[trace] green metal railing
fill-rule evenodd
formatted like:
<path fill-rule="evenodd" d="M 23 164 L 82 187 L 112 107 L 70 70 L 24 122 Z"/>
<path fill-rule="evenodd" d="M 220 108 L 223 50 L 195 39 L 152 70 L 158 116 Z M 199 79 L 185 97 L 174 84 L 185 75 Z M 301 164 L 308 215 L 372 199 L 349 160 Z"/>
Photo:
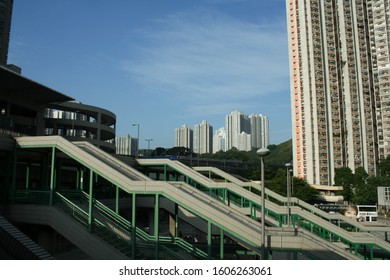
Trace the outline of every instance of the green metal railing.
<path fill-rule="evenodd" d="M 135 227 L 136 233 L 135 254 L 133 254 L 132 241 L 131 243 L 133 226 L 130 222 L 102 203 L 94 199 L 94 216 L 91 232 L 130 258 L 134 257 L 150 259 L 154 259 L 156 251 L 155 237 L 148 234 L 138 227 Z M 89 226 L 89 213 L 79 205 L 87 205 L 90 196 L 86 193 L 81 191 L 68 191 L 63 193 L 55 192 L 54 205 L 62 210 L 84 226 L 87 230 Z M 158 240 L 158 258 L 163 259 L 181 259 L 190 256 L 196 259 L 208 259 L 207 253 L 203 251 L 179 237 L 175 238 L 160 236 Z M 50 195 L 50 191 L 16 190 L 13 202 L 33 204 L 49 205 Z"/>
<path fill-rule="evenodd" d="M 25 193 L 20 192 L 20 199 L 26 202 L 41 199 L 50 205 L 57 204 L 56 185 L 56 157 L 55 153 L 57 148 L 76 161 L 90 170 L 89 188 L 91 196 L 92 195 L 93 185 L 93 173 L 103 177 L 111 183 L 120 187 L 121 183 L 116 180 L 117 176 L 115 170 L 109 169 L 110 173 L 104 169 L 92 159 L 84 154 L 79 154 L 80 151 L 74 151 L 71 143 L 61 140 L 61 138 L 47 138 L 41 140 L 39 137 L 36 142 L 31 138 L 21 139 L 17 142 L 21 147 L 40 148 L 51 148 L 51 162 L 45 166 L 51 168 L 50 178 L 47 178 L 50 183 L 50 188 L 49 195 L 47 196 L 36 193 L 26 191 Z M 196 188 L 221 201 L 228 204 L 230 203 L 247 211 L 248 209 L 251 217 L 256 219 L 256 213 L 260 210 L 262 205 L 259 204 L 260 199 L 256 199 L 249 195 L 249 198 L 236 192 L 227 184 L 227 188 L 207 183 L 209 180 L 202 180 L 202 178 L 190 175 L 183 172 L 182 174 L 188 184 L 192 184 Z M 327 236 L 332 236 L 348 246 L 358 254 L 362 244 L 356 242 L 352 242 L 344 235 L 340 236 L 330 230 L 326 224 L 312 222 L 318 220 L 314 215 L 320 215 L 320 212 L 313 213 L 310 208 L 304 208 L 299 204 L 293 202 L 293 206 L 303 209 L 308 209 L 307 213 L 312 213 L 311 217 L 294 213 L 292 215 L 293 225 L 302 224 L 302 228 L 304 228 L 326 240 Z M 267 204 L 271 201 L 276 204 L 271 204 L 273 210 L 269 209 L 265 209 L 265 214 L 280 226 L 286 223 L 287 214 L 280 210 L 275 205 L 286 205 L 284 201 L 279 200 L 275 197 L 270 197 L 266 194 Z M 99 210 L 96 201 L 88 200 L 88 208 L 87 225 L 90 230 L 92 224 L 92 230 L 95 226 L 95 218 L 91 220 L 92 216 L 90 213 L 94 211 L 103 215 L 105 210 Z M 141 240 L 145 240 L 147 244 L 155 242 L 159 242 L 158 238 L 149 236 L 141 230 L 136 228 L 136 236 Z M 79 215 L 78 219 L 85 221 L 84 214 L 75 207 L 78 205 L 73 198 L 68 202 L 68 207 L 71 208 L 70 212 Z M 370 252 L 379 246 L 369 244 L 363 244 Z M 250 186 L 248 186 L 248 191 L 253 194 L 259 195 L 258 191 Z M 10 197 L 17 200 L 17 191 L 15 191 L 15 184 L 13 184 L 13 192 Z M 129 226 L 119 221 L 120 227 L 124 227 Z M 181 244 L 182 241 L 173 242 L 171 238 L 171 244 Z M 130 236 L 134 233 L 130 223 Z M 167 166 L 163 164 L 165 174 Z M 14 171 L 16 168 L 16 161 L 15 159 Z M 161 243 L 165 241 L 161 236 Z M 176 169 L 175 172 L 181 172 Z M 151 250 L 155 249 L 154 245 Z M 117 221 L 115 219 L 110 222 Z M 61 148 L 57 145 L 62 145 Z M 240 185 L 239 187 L 246 188 Z M 46 139 L 50 140 L 48 143 Z M 16 170 L 14 176 L 16 176 Z"/>
<path fill-rule="evenodd" d="M 302 228 L 320 237 L 324 240 L 331 242 L 336 242 L 343 243 L 352 253 L 364 259 L 374 259 L 374 250 L 378 250 L 390 256 L 390 251 L 376 244 L 368 243 L 361 243 L 353 242 L 348 238 L 343 237 L 330 230 L 326 225 L 322 226 L 298 214 L 291 214 L 291 221 L 293 226 Z M 256 219 L 256 210 L 261 210 L 261 205 L 254 201 L 231 190 L 228 185 L 223 188 L 218 188 L 219 191 L 223 190 L 223 195 L 217 198 L 230 206 L 232 204 L 243 209 L 249 208 L 250 217 Z M 164 180 L 166 177 L 166 171 L 168 167 L 185 177 L 187 184 L 198 189 L 200 185 L 204 192 L 215 198 L 216 189 L 206 184 L 199 183 L 200 180 L 191 177 L 191 174 L 183 173 L 177 167 L 176 169 L 173 162 L 171 167 L 168 163 L 159 163 L 157 162 L 153 164 L 149 163 L 144 166 L 159 166 L 163 165 L 164 169 Z M 338 221 L 338 219 L 326 219 L 323 214 L 327 214 L 320 210 L 313 211 L 309 206 L 304 203 L 297 204 L 292 201 L 291 207 L 295 206 L 307 211 L 312 214 L 322 218 L 326 222 L 328 222 L 341 228 L 347 232 L 357 232 L 359 229 L 354 225 L 345 221 L 339 225 L 337 222 L 332 223 L 332 221 Z M 273 220 L 281 227 L 287 224 L 287 213 L 278 213 L 266 208 L 265 213 L 267 217 Z M 232 182 L 229 182 L 244 189 L 253 194 L 260 197 L 261 193 L 258 189 L 253 187 L 250 182 L 248 186 L 238 185 Z M 286 206 L 286 202 L 281 200 L 276 196 L 270 196 L 266 194 L 266 200 L 280 206 Z M 199 172 L 199 176 L 202 176 Z"/>

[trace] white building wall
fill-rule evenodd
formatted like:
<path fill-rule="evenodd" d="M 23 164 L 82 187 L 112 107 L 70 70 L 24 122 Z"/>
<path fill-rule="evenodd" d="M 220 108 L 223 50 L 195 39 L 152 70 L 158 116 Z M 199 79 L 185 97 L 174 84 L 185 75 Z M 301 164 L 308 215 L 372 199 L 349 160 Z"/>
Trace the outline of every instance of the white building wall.
<path fill-rule="evenodd" d="M 137 145 L 138 139 L 134 138 L 133 138 L 129 135 L 127 135 L 123 137 L 116 137 L 115 140 L 116 150 L 116 154 L 127 155 L 136 156 L 137 150 Z"/>
<path fill-rule="evenodd" d="M 176 128 L 175 131 L 175 147 L 183 147 L 188 148 L 191 150 L 193 150 L 193 130 L 186 125 L 185 124 L 180 128 Z"/>
<path fill-rule="evenodd" d="M 227 134 L 225 128 L 220 128 L 214 133 L 213 140 L 213 153 L 216 153 L 220 151 L 226 151 L 227 149 L 226 150 L 227 145 L 226 144 L 227 138 Z"/>

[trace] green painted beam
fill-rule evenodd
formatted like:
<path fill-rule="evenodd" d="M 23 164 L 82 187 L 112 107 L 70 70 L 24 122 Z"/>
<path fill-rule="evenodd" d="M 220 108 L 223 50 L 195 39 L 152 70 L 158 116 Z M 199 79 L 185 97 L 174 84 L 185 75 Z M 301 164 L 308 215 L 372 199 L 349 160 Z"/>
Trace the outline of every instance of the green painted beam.
<path fill-rule="evenodd" d="M 88 216 L 88 229 L 91 233 L 92 230 L 93 216 L 93 193 L 94 177 L 94 173 L 91 169 L 90 171 L 89 186 L 89 199 Z"/>
<path fill-rule="evenodd" d="M 54 147 L 52 147 L 51 162 L 50 180 L 50 196 L 49 205 L 52 206 L 53 204 L 53 199 L 55 183 L 55 164 L 56 148 Z"/>

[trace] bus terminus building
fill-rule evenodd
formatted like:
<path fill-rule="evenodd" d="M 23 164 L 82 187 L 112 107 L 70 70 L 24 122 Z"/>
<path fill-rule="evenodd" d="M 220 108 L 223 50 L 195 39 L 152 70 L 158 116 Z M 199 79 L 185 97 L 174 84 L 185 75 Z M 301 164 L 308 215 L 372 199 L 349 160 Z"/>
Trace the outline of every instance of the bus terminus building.
<path fill-rule="evenodd" d="M 390 4 L 389 0 L 286 0 L 290 65 L 290 86 L 291 90 L 294 173 L 297 177 L 306 178 L 310 184 L 333 185 L 335 168 L 348 167 L 353 171 L 362 166 L 371 175 L 375 174 L 378 162 L 390 155 L 390 80 L 389 41 L 390 31 L 389 20 Z"/>

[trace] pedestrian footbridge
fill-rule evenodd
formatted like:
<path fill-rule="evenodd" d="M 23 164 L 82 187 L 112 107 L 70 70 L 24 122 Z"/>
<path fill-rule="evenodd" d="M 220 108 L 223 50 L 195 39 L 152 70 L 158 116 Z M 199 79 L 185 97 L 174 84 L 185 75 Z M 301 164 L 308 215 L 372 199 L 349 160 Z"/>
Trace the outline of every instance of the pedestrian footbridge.
<path fill-rule="evenodd" d="M 264 206 L 265 216 L 265 259 L 290 258 L 331 259 L 381 259 L 389 257 L 390 244 L 373 233 L 390 231 L 387 227 L 369 227 L 340 215 L 326 213 L 296 198 L 291 199 L 291 224 L 287 225 L 287 199 L 269 190 L 265 192 L 266 205 L 261 205 L 261 193 L 259 184 L 242 181 L 218 169 L 210 167 L 191 168 L 175 160 L 165 159 L 138 159 L 136 166 L 132 167 L 87 142 L 70 142 L 59 136 L 18 137 L 10 171 L 11 175 L 9 217 L 12 222 L 49 225 L 94 259 L 217 259 L 260 258 L 262 250 L 261 212 Z M 198 237 L 189 239 L 187 233 L 196 233 Z"/>

